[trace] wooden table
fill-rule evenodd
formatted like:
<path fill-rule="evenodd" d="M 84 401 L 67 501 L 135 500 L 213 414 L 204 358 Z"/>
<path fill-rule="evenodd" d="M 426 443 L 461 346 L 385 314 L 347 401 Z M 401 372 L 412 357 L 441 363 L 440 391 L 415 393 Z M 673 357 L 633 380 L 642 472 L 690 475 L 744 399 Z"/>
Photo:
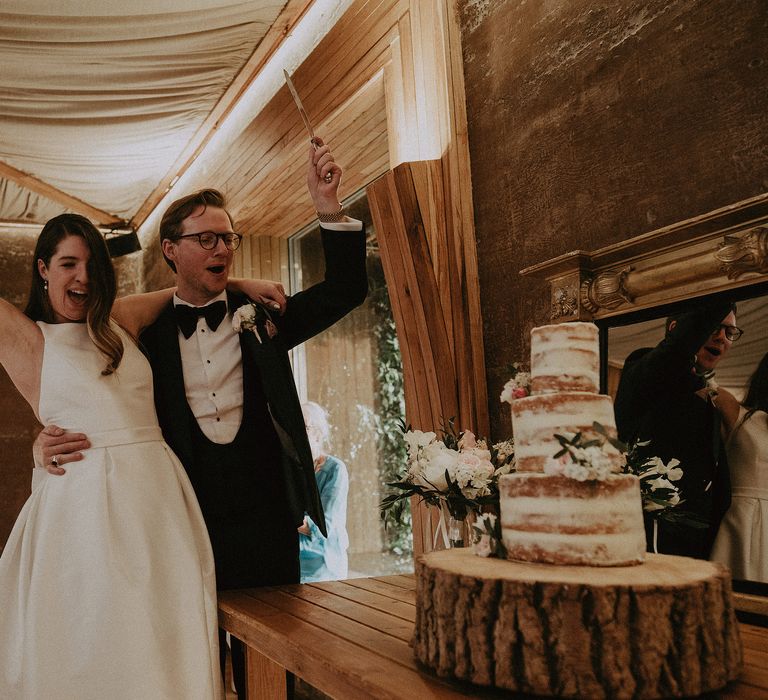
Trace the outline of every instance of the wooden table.
<path fill-rule="evenodd" d="M 415 581 L 412 574 L 309 584 L 298 584 L 220 593 L 219 614 L 221 626 L 248 644 L 248 700 L 286 698 L 285 670 L 289 671 L 327 695 L 341 699 L 387 698 L 527 697 L 487 688 L 442 680 L 417 666 L 409 643 L 413 633 L 415 614 Z M 717 694 L 717 698 L 738 699 L 768 698 L 768 629 L 742 623 L 740 627 L 744 648 L 744 669 L 739 679 Z"/>

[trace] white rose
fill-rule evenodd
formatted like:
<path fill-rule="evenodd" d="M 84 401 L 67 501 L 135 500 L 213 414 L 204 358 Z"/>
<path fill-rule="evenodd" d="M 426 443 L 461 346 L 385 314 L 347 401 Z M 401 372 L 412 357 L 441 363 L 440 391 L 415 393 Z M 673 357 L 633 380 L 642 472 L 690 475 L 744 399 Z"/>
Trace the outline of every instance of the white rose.
<path fill-rule="evenodd" d="M 404 434 L 404 440 L 407 444 L 409 453 L 413 455 L 417 453 L 419 447 L 425 447 L 431 443 L 436 438 L 436 434 L 433 432 L 423 432 L 419 430 L 412 430 L 414 431 L 409 431 Z"/>
<path fill-rule="evenodd" d="M 434 488 L 441 491 L 447 488 L 448 485 L 445 476 L 446 470 L 453 479 L 454 476 L 457 453 L 451 450 L 444 449 L 432 451 L 429 457 L 426 466 L 423 471 L 423 485 L 427 487 Z M 431 449 L 431 445 L 426 449 Z"/>

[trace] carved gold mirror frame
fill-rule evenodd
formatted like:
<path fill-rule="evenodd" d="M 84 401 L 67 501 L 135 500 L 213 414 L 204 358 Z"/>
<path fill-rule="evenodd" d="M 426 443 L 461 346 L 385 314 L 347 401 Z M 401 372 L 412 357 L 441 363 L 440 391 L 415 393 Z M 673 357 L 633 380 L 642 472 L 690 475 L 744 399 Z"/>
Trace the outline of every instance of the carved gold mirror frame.
<path fill-rule="evenodd" d="M 714 293 L 752 286 L 768 281 L 768 193 L 667 227 L 656 230 L 592 252 L 575 251 L 524 269 L 520 274 L 545 278 L 550 284 L 552 322 L 604 319 Z"/>
<path fill-rule="evenodd" d="M 547 279 L 550 289 L 550 322 L 597 321 L 601 326 L 619 324 L 622 316 L 652 314 L 655 308 L 721 292 L 732 292 L 742 298 L 748 295 L 751 287 L 756 291 L 768 282 L 768 193 L 590 252 L 578 250 L 524 269 L 520 274 Z M 768 596 L 749 592 L 738 592 L 734 595 L 737 611 L 768 619 Z"/>

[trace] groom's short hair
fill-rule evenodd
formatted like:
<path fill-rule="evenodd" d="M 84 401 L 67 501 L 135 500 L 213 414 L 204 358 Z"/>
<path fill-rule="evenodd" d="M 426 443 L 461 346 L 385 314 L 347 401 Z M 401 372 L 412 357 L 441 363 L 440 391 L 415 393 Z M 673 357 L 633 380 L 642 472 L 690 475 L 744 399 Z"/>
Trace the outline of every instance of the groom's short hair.
<path fill-rule="evenodd" d="M 182 222 L 197 209 L 202 206 L 204 210 L 209 206 L 224 209 L 231 221 L 231 216 L 226 209 L 226 200 L 224 195 L 218 190 L 207 188 L 198 191 L 177 200 L 169 205 L 162 217 L 159 229 L 159 239 L 162 252 L 162 244 L 165 239 L 176 240 L 182 233 Z M 175 264 L 163 253 L 163 257 L 172 270 L 176 272 Z"/>

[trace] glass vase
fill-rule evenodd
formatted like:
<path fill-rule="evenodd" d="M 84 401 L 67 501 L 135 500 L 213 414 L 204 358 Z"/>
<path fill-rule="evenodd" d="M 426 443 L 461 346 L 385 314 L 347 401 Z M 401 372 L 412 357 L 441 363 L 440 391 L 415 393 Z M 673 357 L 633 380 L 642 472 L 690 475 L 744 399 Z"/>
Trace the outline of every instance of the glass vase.
<path fill-rule="evenodd" d="M 450 548 L 459 548 L 471 546 L 473 539 L 473 531 L 472 526 L 476 517 L 473 512 L 469 512 L 462 518 L 450 515 L 447 522 L 448 540 Z"/>

